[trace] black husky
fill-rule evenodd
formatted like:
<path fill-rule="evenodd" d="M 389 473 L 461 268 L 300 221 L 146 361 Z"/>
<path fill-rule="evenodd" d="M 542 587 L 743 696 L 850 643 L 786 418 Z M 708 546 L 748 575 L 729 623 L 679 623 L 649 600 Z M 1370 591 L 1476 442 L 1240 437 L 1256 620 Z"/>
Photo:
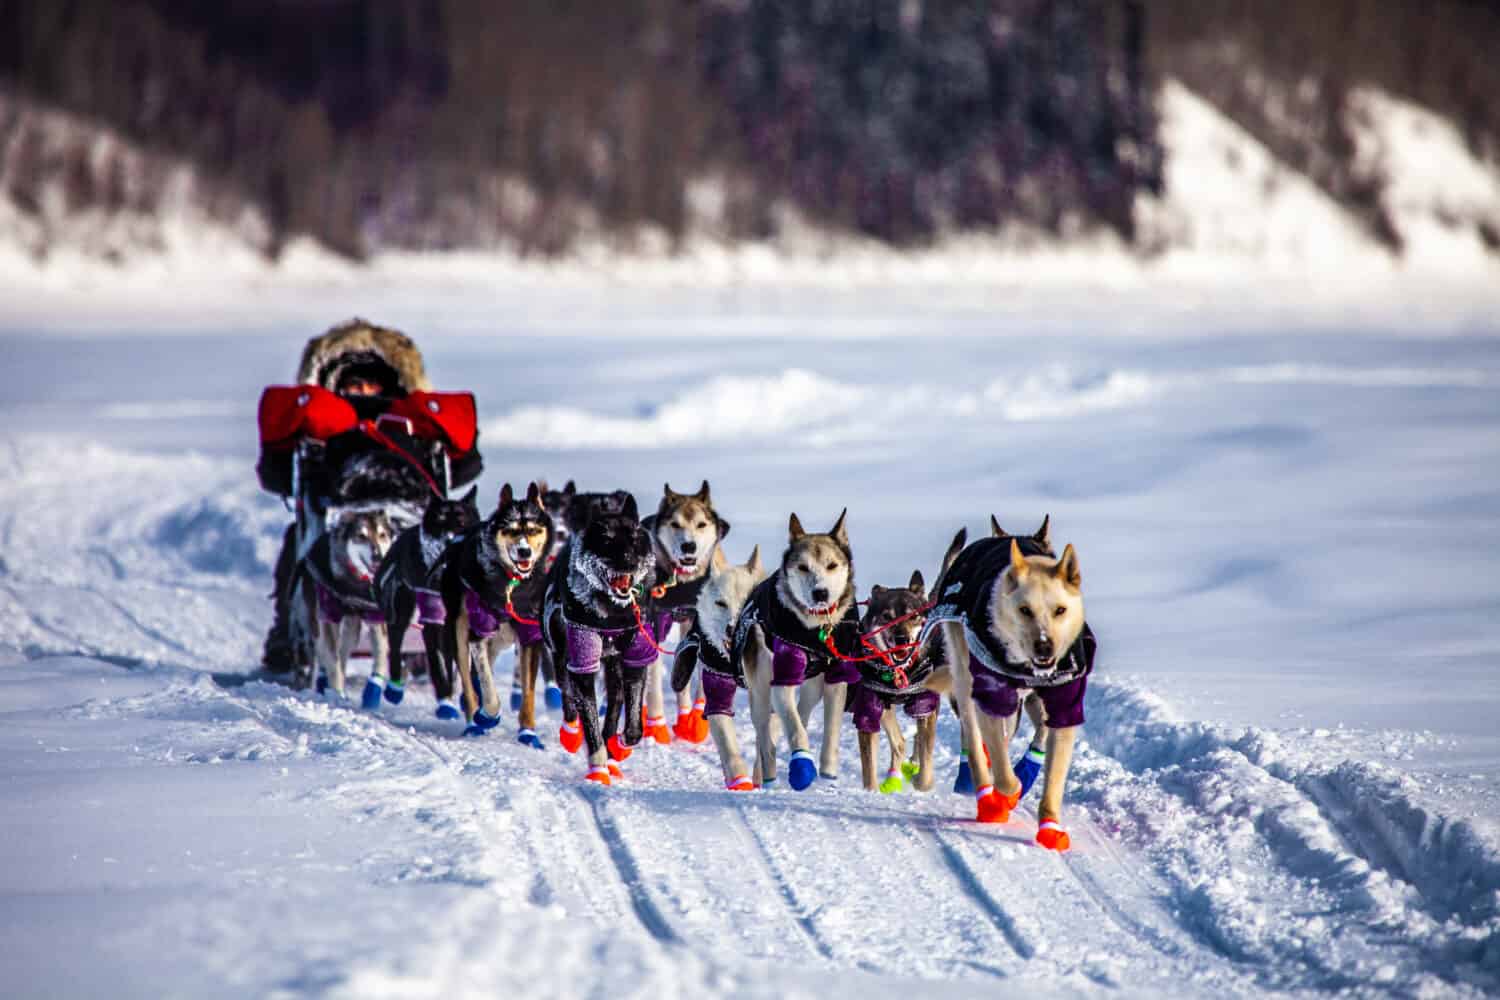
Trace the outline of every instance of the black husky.
<path fill-rule="evenodd" d="M 393 704 L 399 704 L 404 696 L 405 665 L 401 652 L 402 640 L 414 617 L 419 621 L 440 718 L 457 718 L 457 709 L 452 700 L 453 677 L 441 649 L 444 614 L 438 587 L 442 558 L 449 545 L 481 519 L 475 486 L 458 501 L 434 496 L 429 502 L 420 524 L 404 531 L 388 551 L 375 575 L 376 594 L 389 631 L 389 679 L 384 686 L 384 698 Z M 378 709 L 381 689 L 373 680 L 366 685 L 363 701 L 366 709 Z"/>
<path fill-rule="evenodd" d="M 550 572 L 544 606 L 546 635 L 564 690 L 564 721 L 559 741 L 570 751 L 587 741 L 590 766 L 587 778 L 609 785 L 608 757 L 622 761 L 642 736 L 641 708 L 646 670 L 658 656 L 640 605 L 656 582 L 657 566 L 650 534 L 640 523 L 634 498 L 626 493 L 619 504 L 602 500 L 593 504 L 586 523 Z M 595 692 L 595 676 L 603 667 L 606 683 L 606 704 L 602 732 Z"/>

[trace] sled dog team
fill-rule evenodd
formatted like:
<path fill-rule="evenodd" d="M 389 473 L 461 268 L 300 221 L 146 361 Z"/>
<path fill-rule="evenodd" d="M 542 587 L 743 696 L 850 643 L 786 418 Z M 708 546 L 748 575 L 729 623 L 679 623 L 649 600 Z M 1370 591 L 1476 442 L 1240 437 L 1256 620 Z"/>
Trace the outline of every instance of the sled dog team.
<path fill-rule="evenodd" d="M 441 718 L 466 721 L 468 734 L 482 734 L 499 724 L 502 706 L 493 666 L 500 652 L 514 647 L 518 740 L 540 749 L 534 704 L 539 680 L 564 714 L 558 739 L 569 752 L 587 749 L 587 779 L 607 786 L 642 739 L 670 742 L 662 693 L 664 663 L 670 659 L 678 738 L 699 743 L 712 735 L 729 791 L 771 786 L 778 780 L 778 741 L 786 741 L 788 784 L 798 791 L 837 773 L 842 717 L 853 714 L 865 788 L 895 791 L 910 777 L 918 790 L 931 790 L 937 711 L 945 694 L 961 720 L 964 759 L 959 782 L 971 779 L 980 822 L 1004 822 L 1035 779 L 1042 778 L 1037 843 L 1066 851 L 1061 802 L 1096 644 L 1084 616 L 1079 559 L 1071 545 L 1054 554 L 1048 520 L 1032 535 L 1011 536 L 992 519 L 990 536 L 969 544 L 961 529 L 946 552 L 930 592 L 919 570 L 904 585 L 871 587 L 867 601 L 857 601 L 853 549 L 843 512 L 826 532 L 808 532 L 793 512 L 785 550 L 769 574 L 757 547 L 744 563 L 730 563 L 722 548 L 731 526 L 716 510 L 706 480 L 694 494 L 665 489 L 654 513 L 642 518 L 632 494 L 553 490 L 533 482 L 522 493 L 505 484 L 492 513 L 482 515 L 473 488 L 460 501 L 434 495 L 419 523 L 398 534 L 380 509 L 348 512 L 327 535 L 328 572 L 367 581 L 378 607 L 368 615 L 323 613 L 316 644 L 320 686 L 344 694 L 346 662 L 362 628 L 370 628 L 374 665 L 361 699 L 367 708 L 401 700 L 405 676 L 401 637 L 419 627 Z M 733 725 L 735 692 L 746 689 L 756 738 L 748 764 Z M 1007 753 L 1023 707 L 1037 728 L 1031 746 L 1014 767 Z M 824 720 L 822 747 L 815 758 L 805 725 L 821 701 Z M 909 763 L 897 711 L 916 721 L 915 763 Z M 889 765 L 882 778 L 876 763 L 881 732 L 888 738 Z M 680 636 L 673 651 L 662 646 L 675 624 Z M 602 712 L 595 680 L 604 680 Z"/>

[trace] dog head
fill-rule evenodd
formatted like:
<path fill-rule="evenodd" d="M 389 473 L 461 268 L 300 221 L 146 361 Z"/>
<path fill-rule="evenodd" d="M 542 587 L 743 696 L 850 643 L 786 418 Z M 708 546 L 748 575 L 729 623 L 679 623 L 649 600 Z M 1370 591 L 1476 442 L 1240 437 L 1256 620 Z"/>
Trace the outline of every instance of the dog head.
<path fill-rule="evenodd" d="M 1067 545 L 1061 557 L 1025 556 L 1013 538 L 1010 544 L 1010 564 L 997 580 L 991 596 L 991 619 L 995 636 L 1013 663 L 1028 665 L 1038 676 L 1047 676 L 1056 669 L 1059 657 L 1065 654 L 1081 633 L 1085 619 L 1078 559 L 1072 544 Z"/>
<path fill-rule="evenodd" d="M 827 533 L 806 533 L 795 512 L 789 518 L 789 544 L 783 555 L 777 588 L 783 600 L 809 628 L 817 627 L 830 618 L 837 619 L 845 613 L 854 599 L 852 555 L 845 525 L 846 509 Z"/>
<path fill-rule="evenodd" d="M 350 581 L 366 585 L 372 581 L 374 573 L 393 541 L 396 531 L 389 517 L 382 509 L 350 510 L 338 515 L 332 527 L 330 540 L 332 569 L 336 575 Z"/>
<path fill-rule="evenodd" d="M 421 523 L 423 534 L 430 539 L 450 542 L 467 529 L 480 522 L 482 517 L 477 504 L 477 486 L 473 488 L 459 500 L 451 500 L 445 497 L 433 496 L 429 501 L 423 515 Z"/>
<path fill-rule="evenodd" d="M 577 494 L 575 482 L 570 479 L 561 490 L 549 489 L 545 480 L 540 480 L 538 484 L 541 494 L 542 505 L 552 519 L 553 527 L 552 541 L 548 555 L 549 559 L 555 558 L 569 542 L 580 525 L 573 520 L 574 512 L 574 500 Z"/>
<path fill-rule="evenodd" d="M 516 497 L 508 483 L 502 487 L 497 508 L 485 523 L 482 539 L 483 547 L 509 576 L 522 579 L 529 577 L 540 559 L 547 555 L 552 529 L 551 518 L 541 504 L 539 487 L 532 482 L 523 498 Z"/>
<path fill-rule="evenodd" d="M 580 534 L 573 550 L 573 562 L 594 591 L 605 595 L 615 606 L 628 607 L 636 598 L 635 591 L 656 567 L 650 534 L 640 523 L 634 498 L 628 492 L 617 510 L 597 507 Z"/>
<path fill-rule="evenodd" d="M 927 606 L 924 580 L 920 571 L 914 571 L 908 585 L 903 588 L 886 588 L 879 585 L 873 585 L 865 614 L 861 621 L 861 631 L 872 634 L 869 640 L 880 650 L 898 649 L 904 646 L 913 647 L 890 654 L 892 659 L 897 665 L 904 665 L 911 660 L 917 638 L 926 619 L 924 610 Z"/>
<path fill-rule="evenodd" d="M 744 565 L 725 565 L 714 569 L 699 593 L 696 611 L 698 623 L 703 633 L 711 639 L 727 646 L 730 640 L 730 634 L 741 611 L 751 592 L 766 576 L 757 545 Z"/>
<path fill-rule="evenodd" d="M 664 494 L 656 513 L 643 521 L 652 534 L 661 566 L 671 569 L 674 579 L 679 581 L 699 579 L 708 573 L 719 543 L 728 533 L 730 524 L 717 514 L 712 505 L 709 484 L 705 479 L 695 494 L 683 494 L 673 491 L 669 484 L 664 484 Z"/>

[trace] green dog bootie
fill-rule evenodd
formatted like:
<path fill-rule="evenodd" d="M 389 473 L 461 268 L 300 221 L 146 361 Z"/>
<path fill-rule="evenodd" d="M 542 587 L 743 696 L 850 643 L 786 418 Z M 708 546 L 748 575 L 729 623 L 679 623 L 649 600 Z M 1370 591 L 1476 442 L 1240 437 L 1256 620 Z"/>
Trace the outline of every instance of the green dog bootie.
<path fill-rule="evenodd" d="M 897 768 L 887 772 L 886 777 L 879 783 L 879 791 L 884 794 L 892 794 L 901 792 L 906 789 L 906 778 Z"/>

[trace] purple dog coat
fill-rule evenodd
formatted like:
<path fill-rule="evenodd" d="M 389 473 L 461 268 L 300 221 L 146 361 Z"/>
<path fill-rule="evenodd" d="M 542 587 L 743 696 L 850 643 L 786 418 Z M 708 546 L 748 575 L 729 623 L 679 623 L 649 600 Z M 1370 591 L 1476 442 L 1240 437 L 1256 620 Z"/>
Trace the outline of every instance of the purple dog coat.
<path fill-rule="evenodd" d="M 1014 715 L 1020 707 L 1020 691 L 1029 686 L 1024 682 L 995 674 L 971 657 L 970 668 L 973 679 L 972 695 L 980 710 L 993 717 L 1008 717 Z M 1041 699 L 1045 709 L 1047 725 L 1056 728 L 1066 728 L 1081 725 L 1085 722 L 1084 707 L 1087 673 L 1061 685 L 1032 688 Z"/>
<path fill-rule="evenodd" d="M 569 622 L 566 627 L 568 669 L 573 673 L 592 674 L 598 671 L 607 644 L 610 649 L 621 654 L 622 664 L 626 669 L 643 670 L 656 661 L 657 653 L 650 637 L 639 628 L 597 629 L 576 625 Z"/>
<path fill-rule="evenodd" d="M 879 732 L 882 715 L 888 706 L 887 700 L 879 693 L 861 684 L 851 688 L 851 706 L 857 731 L 864 733 Z M 904 711 L 911 718 L 923 718 L 937 711 L 940 701 L 938 693 L 930 691 L 921 691 L 904 700 Z"/>
<path fill-rule="evenodd" d="M 342 621 L 348 611 L 336 593 L 319 583 L 316 587 L 316 593 L 320 622 L 337 625 Z M 385 616 L 376 608 L 359 612 L 362 621 L 368 624 L 385 624 Z"/>
<path fill-rule="evenodd" d="M 414 588 L 417 622 L 421 625 L 443 625 L 446 621 L 446 611 L 440 594 L 434 590 L 422 588 Z"/>
<path fill-rule="evenodd" d="M 808 659 L 806 651 L 801 647 L 773 636 L 771 640 L 772 662 L 772 686 L 797 686 L 803 683 L 807 673 Z M 830 661 L 822 675 L 826 683 L 857 683 L 861 676 L 856 666 L 848 660 Z"/>
<path fill-rule="evenodd" d="M 494 635 L 506 621 L 510 622 L 518 643 L 523 648 L 535 645 L 542 641 L 542 634 L 539 624 L 520 621 L 507 611 L 492 609 L 475 590 L 465 590 L 465 607 L 469 620 L 470 633 L 481 639 L 487 639 Z"/>

